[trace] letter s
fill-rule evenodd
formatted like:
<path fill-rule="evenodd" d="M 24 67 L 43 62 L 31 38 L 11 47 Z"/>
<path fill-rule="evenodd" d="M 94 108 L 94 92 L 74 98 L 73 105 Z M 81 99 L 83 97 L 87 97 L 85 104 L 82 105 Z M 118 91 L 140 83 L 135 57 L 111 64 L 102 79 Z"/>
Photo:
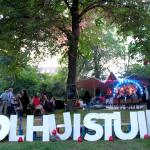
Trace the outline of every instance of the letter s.
<path fill-rule="evenodd" d="M 90 133 L 86 133 L 84 139 L 88 141 L 96 141 L 100 139 L 101 137 L 102 139 L 103 133 L 103 129 L 101 125 L 97 124 L 94 122 L 92 122 L 92 119 L 99 119 L 99 117 L 100 117 L 98 113 L 89 113 L 91 114 L 87 114 L 84 119 L 84 125 L 86 128 L 94 130 L 96 133 L 93 135 L 88 134 Z"/>

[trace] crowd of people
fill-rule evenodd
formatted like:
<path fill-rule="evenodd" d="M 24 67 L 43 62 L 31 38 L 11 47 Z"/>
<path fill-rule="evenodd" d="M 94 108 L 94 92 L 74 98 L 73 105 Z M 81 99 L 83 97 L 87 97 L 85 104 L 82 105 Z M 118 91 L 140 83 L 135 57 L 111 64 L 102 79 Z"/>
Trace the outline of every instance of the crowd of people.
<path fill-rule="evenodd" d="M 46 113 L 54 112 L 55 104 L 55 99 L 54 97 L 48 98 L 49 97 L 45 94 L 44 94 L 41 96 L 34 95 L 33 97 L 29 98 L 29 97 L 26 90 L 23 90 L 19 92 L 15 95 L 13 91 L 13 88 L 8 88 L 10 89 L 6 89 L 0 96 L 0 114 L 6 115 L 10 116 L 11 115 L 17 114 L 19 116 L 23 116 L 23 114 L 27 115 L 28 114 L 33 114 L 33 115 L 37 113 L 41 114 Z"/>
<path fill-rule="evenodd" d="M 129 99 L 138 99 L 142 98 L 142 94 L 141 96 L 140 91 L 139 89 L 135 89 L 137 88 L 133 86 L 126 86 L 122 87 L 120 90 L 119 88 L 117 94 L 116 92 L 116 97 L 114 98 L 120 99 L 124 99 L 125 101 Z"/>
<path fill-rule="evenodd" d="M 32 105 L 30 105 L 34 107 L 35 108 L 31 110 L 33 110 L 33 114 L 35 114 L 37 112 L 44 114 L 47 113 L 54 112 L 55 105 L 55 101 L 56 99 L 54 97 L 48 98 L 49 97 L 45 94 L 44 94 L 40 97 L 36 95 L 33 96 L 32 101 Z"/>
<path fill-rule="evenodd" d="M 36 115 L 37 114 L 44 114 L 53 113 L 55 110 L 56 109 L 64 108 L 65 104 L 65 102 L 57 100 L 53 97 L 49 97 L 45 94 L 40 95 L 35 95 L 31 97 L 29 97 L 26 90 L 23 90 L 19 92 L 16 94 L 14 94 L 13 89 L 14 88 L 8 88 L 10 89 L 6 89 L 0 96 L 0 114 L 8 115 L 8 116 L 16 114 L 19 116 L 30 114 Z M 92 97 L 89 91 L 85 91 L 85 92 L 81 100 L 77 100 L 75 103 L 76 108 L 77 107 L 84 108 L 88 111 L 90 111 L 91 105 L 98 104 L 107 104 L 108 99 L 110 99 L 109 101 L 109 105 L 110 104 L 113 104 L 113 98 L 112 99 L 106 96 L 100 94 L 100 91 L 96 91 L 96 93 L 95 97 L 92 98 Z M 119 99 L 123 99 L 128 100 L 129 98 L 132 99 L 136 99 L 140 96 L 138 92 L 134 92 L 133 90 L 121 90 L 116 93 L 116 98 Z M 144 91 L 144 93 L 142 99 L 145 95 L 145 99 L 148 99 Z M 110 100 L 112 101 L 111 103 L 110 102 Z"/>

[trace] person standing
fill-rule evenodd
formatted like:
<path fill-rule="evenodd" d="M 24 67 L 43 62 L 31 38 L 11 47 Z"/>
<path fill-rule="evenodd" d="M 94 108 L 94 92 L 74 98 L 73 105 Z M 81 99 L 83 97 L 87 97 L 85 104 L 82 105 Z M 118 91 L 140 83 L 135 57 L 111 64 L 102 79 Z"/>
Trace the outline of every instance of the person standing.
<path fill-rule="evenodd" d="M 12 114 L 17 114 L 15 113 L 14 104 L 15 96 L 13 92 L 13 88 L 9 88 L 8 91 L 8 111 L 9 115 Z"/>
<path fill-rule="evenodd" d="M 8 94 L 8 90 L 5 90 L 5 92 L 1 94 L 0 98 L 1 100 L 0 109 L 0 113 L 1 115 L 4 108 L 4 115 L 8 114 L 7 113 L 8 101 L 9 99 Z"/>
<path fill-rule="evenodd" d="M 40 99 L 36 94 L 32 99 L 32 103 L 34 107 L 33 115 L 34 114 L 35 116 L 36 111 L 39 110 L 41 114 L 41 110 L 42 112 L 43 106 L 41 104 Z"/>
<path fill-rule="evenodd" d="M 50 102 L 52 107 L 52 111 L 53 113 L 56 107 L 55 102 L 56 100 L 54 96 L 52 96 L 50 100 Z"/>
<path fill-rule="evenodd" d="M 15 100 L 14 101 L 14 105 L 15 111 L 19 118 L 23 116 L 22 111 L 23 113 L 23 107 L 21 101 L 21 94 L 17 94 Z"/>
<path fill-rule="evenodd" d="M 91 96 L 89 91 L 86 91 L 84 95 L 83 99 L 86 104 L 87 111 L 89 112 L 90 110 L 90 101 L 92 97 Z"/>
<path fill-rule="evenodd" d="M 147 86 L 146 91 L 146 95 L 147 105 L 147 109 L 150 109 L 150 78 L 149 80 L 149 84 Z"/>
<path fill-rule="evenodd" d="M 27 108 L 29 104 L 30 100 L 29 102 L 29 98 L 26 90 L 22 90 L 21 92 L 21 96 L 22 95 L 20 99 L 21 99 L 21 101 L 23 108 L 23 115 L 25 113 L 27 116 Z"/>

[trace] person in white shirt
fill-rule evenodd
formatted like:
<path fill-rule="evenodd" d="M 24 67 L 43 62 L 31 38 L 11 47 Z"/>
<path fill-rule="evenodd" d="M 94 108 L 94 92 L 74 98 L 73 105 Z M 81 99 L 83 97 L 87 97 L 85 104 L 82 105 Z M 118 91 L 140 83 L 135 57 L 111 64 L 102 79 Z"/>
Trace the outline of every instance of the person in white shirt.
<path fill-rule="evenodd" d="M 8 114 L 7 113 L 8 101 L 9 99 L 8 94 L 8 90 L 5 90 L 5 92 L 1 94 L 0 99 L 1 99 L 0 102 L 0 113 L 1 115 L 4 108 L 4 115 Z"/>
<path fill-rule="evenodd" d="M 9 96 L 8 104 L 9 108 L 8 106 L 9 112 L 9 116 L 11 114 L 15 114 L 14 104 L 15 96 L 13 92 L 13 88 L 9 88 L 8 91 L 8 98 Z"/>

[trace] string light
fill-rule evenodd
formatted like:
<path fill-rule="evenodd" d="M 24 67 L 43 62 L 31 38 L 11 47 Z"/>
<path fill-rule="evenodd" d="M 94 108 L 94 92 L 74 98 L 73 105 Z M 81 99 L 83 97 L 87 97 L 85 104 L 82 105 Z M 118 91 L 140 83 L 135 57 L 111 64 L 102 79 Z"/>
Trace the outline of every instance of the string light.
<path fill-rule="evenodd" d="M 123 84 L 124 85 L 130 84 L 135 85 L 136 89 L 139 89 L 141 95 L 143 95 L 143 90 L 142 86 L 138 83 L 139 82 L 135 80 L 131 80 L 128 79 L 118 82 L 114 88 L 113 95 L 114 97 L 116 94 L 118 89 L 122 88 Z"/>

